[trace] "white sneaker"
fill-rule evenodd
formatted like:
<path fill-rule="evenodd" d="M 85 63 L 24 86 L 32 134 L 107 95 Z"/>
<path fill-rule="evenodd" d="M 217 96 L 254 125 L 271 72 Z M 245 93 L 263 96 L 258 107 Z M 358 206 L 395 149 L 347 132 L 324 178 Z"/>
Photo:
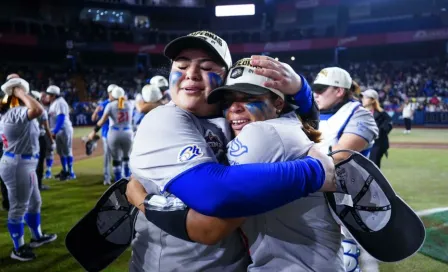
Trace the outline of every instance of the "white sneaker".
<path fill-rule="evenodd" d="M 103 184 L 107 186 L 110 185 L 111 185 L 111 184 L 110 180 L 104 180 Z"/>

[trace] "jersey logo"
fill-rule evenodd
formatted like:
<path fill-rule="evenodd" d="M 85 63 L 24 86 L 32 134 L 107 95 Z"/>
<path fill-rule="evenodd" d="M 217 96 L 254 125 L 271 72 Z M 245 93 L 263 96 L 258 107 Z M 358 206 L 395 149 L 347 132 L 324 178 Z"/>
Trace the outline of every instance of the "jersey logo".
<path fill-rule="evenodd" d="M 205 133 L 205 139 L 209 147 L 213 150 L 214 154 L 216 154 L 223 150 L 223 144 L 219 137 L 210 130 L 207 130 Z"/>
<path fill-rule="evenodd" d="M 188 145 L 184 147 L 183 147 L 179 153 L 178 158 L 178 162 L 184 162 L 189 161 L 195 158 L 202 157 L 203 155 L 201 148 L 197 145 Z"/>
<path fill-rule="evenodd" d="M 238 138 L 235 138 L 231 143 L 229 154 L 234 157 L 238 157 L 248 152 L 248 147 L 242 144 Z"/>

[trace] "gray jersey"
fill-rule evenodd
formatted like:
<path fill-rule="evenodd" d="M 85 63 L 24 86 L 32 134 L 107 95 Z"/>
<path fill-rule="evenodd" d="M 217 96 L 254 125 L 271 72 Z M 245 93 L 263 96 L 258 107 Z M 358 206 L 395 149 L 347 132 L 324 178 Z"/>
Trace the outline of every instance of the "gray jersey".
<path fill-rule="evenodd" d="M 58 115 L 63 114 L 65 115 L 64 124 L 63 123 L 63 128 L 68 128 L 72 127 L 72 124 L 70 120 L 70 110 L 68 105 L 64 98 L 60 97 L 57 97 L 51 104 L 48 111 L 50 129 L 52 130 L 55 128 L 56 124 L 56 120 Z"/>
<path fill-rule="evenodd" d="M 218 162 L 226 159 L 224 150 L 227 143 L 226 135 L 230 134 L 224 118 L 208 119 L 200 119 L 172 104 L 167 105 L 158 107 L 147 114 L 141 123 L 135 137 L 130 162 L 132 174 L 143 184 L 148 193 L 160 194 L 168 182 L 182 172 L 199 164 L 209 162 Z M 146 220 L 145 216 L 140 212 L 136 225 L 137 235 L 133 242 L 133 253 L 130 271 L 246 271 L 249 260 L 241 238 L 238 232 L 234 232 L 217 245 L 209 246 L 189 242 L 170 236 Z"/>
<path fill-rule="evenodd" d="M 248 218 L 242 227 L 248 239 L 253 263 L 249 266 L 248 271 L 315 271 L 319 272 L 332 271 L 344 271 L 343 256 L 340 228 L 331 215 L 325 200 L 323 193 L 315 193 L 303 198 L 264 214 Z M 304 157 L 313 144 L 302 130 L 302 126 L 295 113 L 290 113 L 278 118 L 260 122 L 256 122 L 245 126 L 239 135 L 228 144 L 227 157 L 232 165 L 240 164 L 278 162 L 294 160 Z"/>
<path fill-rule="evenodd" d="M 45 128 L 43 124 L 46 121 L 48 121 L 48 115 L 46 111 L 44 110 L 41 116 L 37 118 L 39 125 L 40 132 L 40 136 L 41 136 L 45 135 L 46 131 L 45 132 Z"/>
<path fill-rule="evenodd" d="M 104 115 L 108 114 L 109 116 L 109 127 L 120 128 L 120 129 L 125 128 L 131 128 L 132 122 L 132 116 L 133 108 L 132 104 L 128 101 L 124 101 L 124 105 L 123 109 L 119 109 L 118 106 L 118 102 L 119 101 L 115 100 L 107 104 L 106 108 L 104 110 Z"/>
<path fill-rule="evenodd" d="M 39 144 L 38 140 L 39 134 L 39 127 L 37 119 L 29 120 L 27 114 L 28 108 L 21 106 L 9 109 L 2 117 L 1 124 L 3 128 L 3 132 L 2 136 L 4 152 L 9 152 L 15 154 L 21 154 L 34 155 L 39 153 Z"/>

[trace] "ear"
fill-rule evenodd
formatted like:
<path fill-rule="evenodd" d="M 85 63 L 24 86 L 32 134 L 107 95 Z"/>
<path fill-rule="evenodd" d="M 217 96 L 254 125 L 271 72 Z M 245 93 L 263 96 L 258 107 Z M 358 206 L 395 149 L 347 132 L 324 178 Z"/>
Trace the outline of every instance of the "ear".
<path fill-rule="evenodd" d="M 274 106 L 276 109 L 276 113 L 279 114 L 283 109 L 285 105 L 285 101 L 279 97 L 274 101 Z"/>
<path fill-rule="evenodd" d="M 343 89 L 345 88 L 338 87 L 336 91 L 336 95 L 339 99 L 340 98 L 345 96 L 345 92 L 349 90 Z"/>

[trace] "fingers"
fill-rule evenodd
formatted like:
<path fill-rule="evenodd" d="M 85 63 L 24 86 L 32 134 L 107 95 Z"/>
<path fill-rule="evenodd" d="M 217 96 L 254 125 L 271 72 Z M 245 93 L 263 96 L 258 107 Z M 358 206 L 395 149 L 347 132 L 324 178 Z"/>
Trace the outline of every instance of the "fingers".
<path fill-rule="evenodd" d="M 255 69 L 255 73 L 259 75 L 267 77 L 273 80 L 280 80 L 284 78 L 284 75 L 279 71 L 278 70 L 261 68 L 262 69 Z"/>
<path fill-rule="evenodd" d="M 254 59 L 256 60 L 251 60 L 251 65 L 264 68 L 267 69 L 273 69 L 278 70 L 282 68 L 282 66 L 278 63 L 273 62 L 275 61 L 259 59 Z"/>
<path fill-rule="evenodd" d="M 256 55 L 252 55 L 251 58 L 253 60 L 268 60 L 278 65 L 282 63 L 278 61 L 273 58 L 268 56 Z"/>

